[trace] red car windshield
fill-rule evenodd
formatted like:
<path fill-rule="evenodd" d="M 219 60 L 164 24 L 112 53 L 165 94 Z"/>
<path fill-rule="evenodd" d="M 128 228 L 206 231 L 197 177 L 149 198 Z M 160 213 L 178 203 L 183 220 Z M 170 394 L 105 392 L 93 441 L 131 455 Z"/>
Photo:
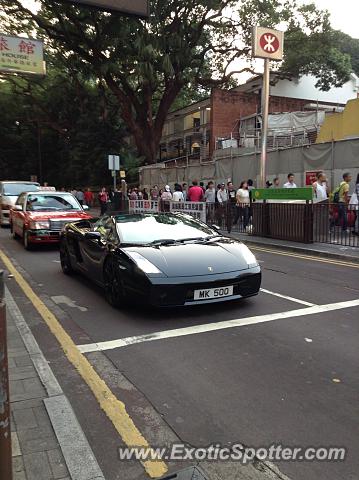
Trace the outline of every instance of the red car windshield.
<path fill-rule="evenodd" d="M 81 211 L 82 209 L 80 205 L 74 197 L 70 194 L 32 194 L 28 196 L 26 210 L 29 211 Z"/>

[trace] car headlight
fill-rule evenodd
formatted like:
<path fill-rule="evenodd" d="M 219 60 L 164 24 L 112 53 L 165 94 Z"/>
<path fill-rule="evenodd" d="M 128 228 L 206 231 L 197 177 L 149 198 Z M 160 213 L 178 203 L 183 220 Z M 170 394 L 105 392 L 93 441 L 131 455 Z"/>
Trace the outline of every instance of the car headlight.
<path fill-rule="evenodd" d="M 241 247 L 241 251 L 242 255 L 248 266 L 248 268 L 250 268 L 258 266 L 258 262 L 255 256 L 254 255 L 247 246 L 243 244 Z"/>
<path fill-rule="evenodd" d="M 50 222 L 48 221 L 31 221 L 29 225 L 31 230 L 32 229 L 34 230 L 49 229 L 50 227 Z"/>
<path fill-rule="evenodd" d="M 136 252 L 126 252 L 130 257 L 143 272 L 149 274 L 153 274 L 162 273 L 157 267 L 144 257 L 140 254 Z"/>

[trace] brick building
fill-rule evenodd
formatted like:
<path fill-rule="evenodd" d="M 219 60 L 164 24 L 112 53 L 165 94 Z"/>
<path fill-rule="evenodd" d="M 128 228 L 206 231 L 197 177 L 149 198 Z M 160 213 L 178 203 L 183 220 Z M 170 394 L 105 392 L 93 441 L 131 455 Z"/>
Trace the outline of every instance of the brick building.
<path fill-rule="evenodd" d="M 254 77 L 245 84 L 229 90 L 217 89 L 212 90 L 210 97 L 169 114 L 165 124 L 158 158 L 159 162 L 177 158 L 179 162 L 194 158 L 203 161 L 211 160 L 215 151 L 230 146 L 240 147 L 245 145 L 241 141 L 244 127 L 251 126 L 251 133 L 254 139 L 260 130 L 261 118 L 261 77 Z M 342 111 L 347 100 L 357 97 L 359 89 L 358 78 L 354 74 L 350 81 L 341 87 L 332 89 L 328 92 L 322 92 L 315 88 L 315 79 L 309 76 L 303 77 L 299 80 L 280 80 L 271 87 L 270 106 L 270 113 L 322 111 Z M 311 125 L 312 136 L 309 142 L 315 141 L 319 125 Z M 282 90 L 285 95 L 278 95 Z M 304 133 L 296 131 L 297 135 Z"/>

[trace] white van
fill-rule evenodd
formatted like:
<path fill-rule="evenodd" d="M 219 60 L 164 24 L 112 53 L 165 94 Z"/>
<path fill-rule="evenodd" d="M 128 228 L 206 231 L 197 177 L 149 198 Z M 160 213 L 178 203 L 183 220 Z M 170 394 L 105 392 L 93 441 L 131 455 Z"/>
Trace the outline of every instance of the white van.
<path fill-rule="evenodd" d="M 16 201 L 18 196 L 23 192 L 39 190 L 40 184 L 36 182 L 26 181 L 0 181 L 0 226 L 9 225 L 9 217 L 10 209 L 14 205 Z"/>

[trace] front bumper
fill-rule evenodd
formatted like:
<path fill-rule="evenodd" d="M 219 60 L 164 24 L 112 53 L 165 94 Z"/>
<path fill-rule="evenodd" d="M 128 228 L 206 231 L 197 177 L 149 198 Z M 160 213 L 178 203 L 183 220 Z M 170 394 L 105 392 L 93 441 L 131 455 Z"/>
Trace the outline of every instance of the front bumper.
<path fill-rule="evenodd" d="M 46 244 L 59 243 L 60 239 L 60 232 L 58 231 L 44 230 L 28 230 L 28 242 L 33 244 L 46 243 Z"/>
<path fill-rule="evenodd" d="M 157 307 L 165 307 L 186 306 L 203 304 L 224 302 L 257 295 L 259 291 L 261 283 L 261 271 L 259 266 L 244 270 L 222 274 L 192 277 L 156 278 L 150 277 L 151 285 L 143 296 L 145 301 L 151 305 Z M 207 289 L 224 287 L 234 285 L 233 296 L 222 297 L 205 300 L 194 300 L 194 290 Z M 139 292 L 136 293 L 137 299 Z"/>
<path fill-rule="evenodd" d="M 1 225 L 9 225 L 10 223 L 10 211 L 8 210 L 3 210 L 2 209 L 0 218 L 1 220 Z"/>

